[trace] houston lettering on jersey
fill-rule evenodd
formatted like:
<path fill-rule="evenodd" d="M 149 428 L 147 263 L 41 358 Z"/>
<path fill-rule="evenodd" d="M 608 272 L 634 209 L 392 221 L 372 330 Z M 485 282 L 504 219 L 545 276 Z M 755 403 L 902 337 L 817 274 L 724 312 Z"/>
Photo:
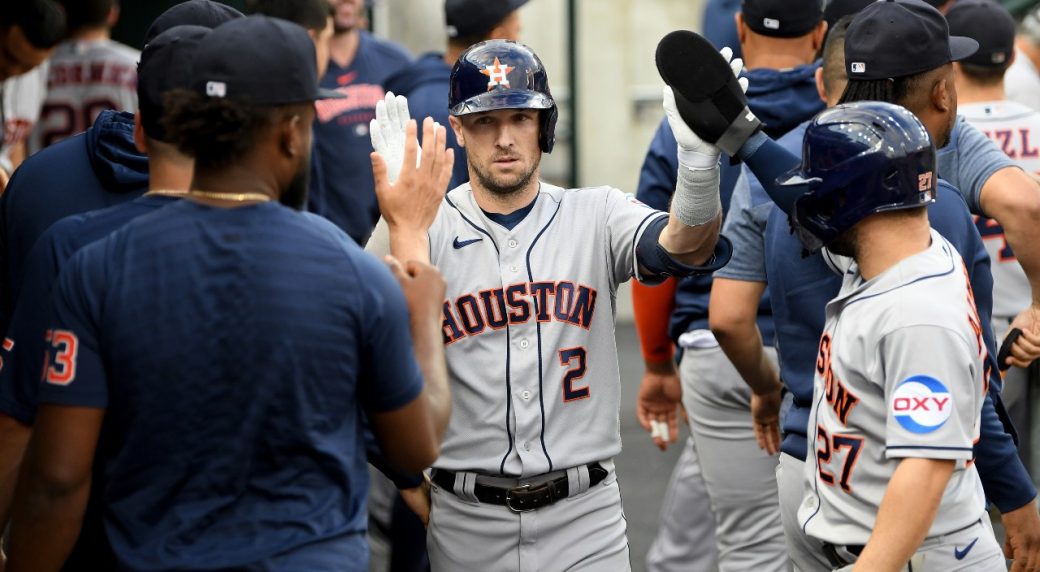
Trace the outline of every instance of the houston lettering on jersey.
<path fill-rule="evenodd" d="M 844 386 L 834 373 L 831 360 L 832 340 L 829 333 L 825 333 L 821 338 L 817 363 L 817 373 L 823 377 L 827 403 L 833 408 L 840 422 L 844 425 L 848 426 L 848 418 L 859 399 Z"/>
<path fill-rule="evenodd" d="M 545 281 L 514 284 L 506 287 L 465 294 L 452 301 L 447 299 L 443 305 L 442 333 L 445 345 L 453 344 L 467 336 L 479 335 L 489 329 L 496 330 L 515 324 L 522 324 L 534 319 L 540 322 L 557 321 L 589 329 L 594 315 L 597 291 L 591 287 L 567 281 Z"/>
<path fill-rule="evenodd" d="M 984 380 L 990 379 L 991 369 L 991 365 L 988 359 L 988 351 L 984 341 L 982 323 L 977 308 L 969 275 L 966 266 L 963 269 L 967 292 L 967 299 L 969 306 L 968 320 L 976 339 L 978 354 L 984 364 Z M 988 389 L 988 383 L 983 383 L 983 395 Z"/>

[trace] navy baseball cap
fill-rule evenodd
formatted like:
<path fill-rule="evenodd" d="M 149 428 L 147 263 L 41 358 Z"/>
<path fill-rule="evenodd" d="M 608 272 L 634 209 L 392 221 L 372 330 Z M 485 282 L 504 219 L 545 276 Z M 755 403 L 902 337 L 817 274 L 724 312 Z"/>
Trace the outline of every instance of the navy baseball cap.
<path fill-rule="evenodd" d="M 761 35 L 773 37 L 791 38 L 805 35 L 812 31 L 823 18 L 822 0 L 743 0 L 741 10 L 745 24 L 755 32 Z"/>
<path fill-rule="evenodd" d="M 970 38 L 950 35 L 947 21 L 937 9 L 920 0 L 880 0 L 864 8 L 850 24 L 845 44 L 846 70 L 849 79 L 875 80 L 909 76 L 935 69 L 948 63 L 970 57 L 978 48 L 978 43 Z"/>
<path fill-rule="evenodd" d="M 492 30 L 510 14 L 528 2 L 528 0 L 445 0 L 445 10 L 447 29 L 449 38 L 470 37 L 478 36 L 482 37 Z"/>
<path fill-rule="evenodd" d="M 172 27 L 184 25 L 194 25 L 212 29 L 230 20 L 245 17 L 242 13 L 232 7 L 210 0 L 190 0 L 172 6 L 153 21 L 145 35 L 145 46 L 156 37 Z"/>
<path fill-rule="evenodd" d="M 946 15 L 950 29 L 950 33 L 969 37 L 977 41 L 979 45 L 978 52 L 960 61 L 966 63 L 988 67 L 1001 67 L 1007 64 L 1013 56 L 1016 25 L 1012 15 L 1000 4 L 992 0 L 958 0 Z"/>
<path fill-rule="evenodd" d="M 253 15 L 225 23 L 214 30 L 201 41 L 194 58 L 192 89 L 209 97 L 234 99 L 255 105 L 279 105 L 345 97 L 340 93 L 319 88 L 315 46 L 304 28 L 294 23 L 261 15 Z"/>
<path fill-rule="evenodd" d="M 830 0 L 824 9 L 824 18 L 829 27 L 833 27 L 842 17 L 859 13 L 864 8 L 877 0 Z"/>
<path fill-rule="evenodd" d="M 201 26 L 185 25 L 171 28 L 155 37 L 142 50 L 138 67 L 138 81 L 137 85 L 138 101 L 142 126 L 147 136 L 158 141 L 165 141 L 165 129 L 159 124 L 164 114 L 163 95 L 175 89 L 190 89 L 192 82 L 192 61 L 201 40 L 210 33 L 211 29 Z"/>

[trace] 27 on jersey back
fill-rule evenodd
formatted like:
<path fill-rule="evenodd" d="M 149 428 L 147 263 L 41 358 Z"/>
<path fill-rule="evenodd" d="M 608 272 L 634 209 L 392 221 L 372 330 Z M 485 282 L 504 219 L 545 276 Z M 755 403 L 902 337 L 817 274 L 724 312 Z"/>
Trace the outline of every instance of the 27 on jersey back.
<path fill-rule="evenodd" d="M 528 215 L 511 229 L 492 221 L 478 206 L 468 183 L 449 192 L 430 231 L 431 259 L 444 275 L 449 288 L 443 307 L 443 332 L 453 390 L 453 415 L 436 464 L 438 468 L 520 476 L 529 476 L 609 458 L 620 452 L 619 415 L 619 374 L 614 333 L 616 287 L 636 274 L 635 247 L 649 222 L 668 215 L 648 207 L 616 189 L 604 187 L 567 190 L 543 183 Z"/>
<path fill-rule="evenodd" d="M 855 266 L 837 266 L 845 274 L 841 293 L 828 304 L 816 365 L 812 413 L 808 429 L 810 448 L 805 470 L 809 488 L 798 517 L 808 535 L 837 544 L 867 544 L 888 484 L 902 458 L 954 459 L 957 463 L 927 537 L 951 533 L 977 521 L 984 511 L 985 498 L 973 460 L 973 442 L 978 439 L 981 409 L 987 385 L 987 352 L 967 272 L 959 254 L 947 240 L 933 230 L 930 249 L 904 260 L 873 279 L 865 281 Z"/>

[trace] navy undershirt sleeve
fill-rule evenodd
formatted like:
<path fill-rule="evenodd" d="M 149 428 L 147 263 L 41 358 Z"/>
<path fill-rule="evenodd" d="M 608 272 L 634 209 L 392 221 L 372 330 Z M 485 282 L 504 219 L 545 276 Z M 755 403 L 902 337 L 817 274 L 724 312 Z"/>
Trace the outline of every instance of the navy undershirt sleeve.
<path fill-rule="evenodd" d="M 738 152 L 738 156 L 751 170 L 762 184 L 768 195 L 788 216 L 793 212 L 795 201 L 803 195 L 808 189 L 806 185 L 783 186 L 779 185 L 775 182 L 788 172 L 800 164 L 800 159 L 760 131 L 751 137 Z"/>
<path fill-rule="evenodd" d="M 702 266 L 689 266 L 677 260 L 661 247 L 659 241 L 660 236 L 669 221 L 668 217 L 661 216 L 648 223 L 639 240 L 636 252 L 636 260 L 640 268 L 641 282 L 648 284 L 656 284 L 671 276 L 683 277 L 711 273 L 725 266 L 730 260 L 732 253 L 732 245 L 726 237 L 720 235 L 712 257 Z"/>
<path fill-rule="evenodd" d="M 1037 492 L 1026 469 L 1018 456 L 1012 435 L 1007 432 L 998 414 L 998 410 L 1003 408 L 999 395 L 992 392 L 986 395 L 982 410 L 980 428 L 980 440 L 975 446 L 976 464 L 987 499 L 995 505 L 1002 514 L 1023 507 L 1036 497 Z"/>

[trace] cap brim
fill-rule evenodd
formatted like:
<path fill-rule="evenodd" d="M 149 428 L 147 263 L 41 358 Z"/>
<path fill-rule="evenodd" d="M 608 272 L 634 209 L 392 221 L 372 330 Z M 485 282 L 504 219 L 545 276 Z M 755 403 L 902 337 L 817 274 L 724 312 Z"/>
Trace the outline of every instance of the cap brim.
<path fill-rule="evenodd" d="M 949 41 L 952 61 L 959 61 L 969 57 L 975 53 L 979 49 L 979 45 L 977 41 L 971 38 L 962 36 L 951 36 Z"/>
<path fill-rule="evenodd" d="M 323 88 L 319 88 L 316 100 L 333 99 L 342 99 L 347 97 L 346 94 L 333 90 Z"/>

